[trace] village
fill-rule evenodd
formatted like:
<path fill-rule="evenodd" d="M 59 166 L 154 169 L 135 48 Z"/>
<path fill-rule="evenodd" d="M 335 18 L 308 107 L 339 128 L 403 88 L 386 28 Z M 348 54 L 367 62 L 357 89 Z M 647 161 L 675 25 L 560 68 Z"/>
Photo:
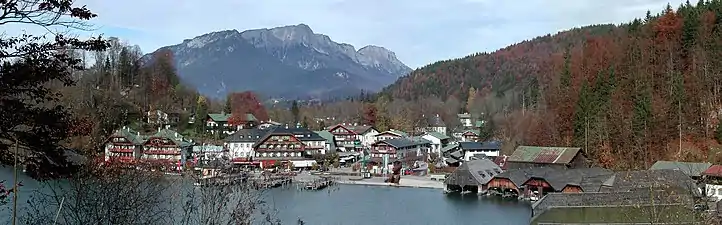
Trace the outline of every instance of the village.
<path fill-rule="evenodd" d="M 170 128 L 168 115 L 158 111 L 147 114 L 159 115 L 146 122 L 159 124 L 156 133 L 143 134 L 126 126 L 114 132 L 105 145 L 105 160 L 124 163 L 144 161 L 158 163 L 158 169 L 168 174 L 180 174 L 185 171 L 194 171 L 204 177 L 211 177 L 236 171 L 256 171 L 295 176 L 304 182 L 317 181 L 309 189 L 323 188 L 332 181 L 315 175 L 337 175 L 346 179 L 336 179 L 337 183 L 379 185 L 387 185 L 382 178 L 392 174 L 393 163 L 402 165 L 400 186 L 438 188 L 447 194 L 472 194 L 530 202 L 533 210 L 532 225 L 558 221 L 562 218 L 568 222 L 632 222 L 666 221 L 672 223 L 692 221 L 703 215 L 719 215 L 717 206 L 722 198 L 722 165 L 714 165 L 710 163 L 659 161 L 646 170 L 632 171 L 615 171 L 591 166 L 584 149 L 576 147 L 538 146 L 517 146 L 511 155 L 501 155 L 502 142 L 493 140 L 479 141 L 479 128 L 485 123 L 469 114 L 458 114 L 462 127 L 449 129 L 438 115 L 427 117 L 429 126 L 411 131 L 387 130 L 381 131 L 372 126 L 354 123 L 340 123 L 316 132 L 296 124 L 284 124 L 272 121 L 258 121 L 253 114 L 246 114 L 237 126 L 229 126 L 230 113 L 206 114 L 206 133 L 226 136 L 221 140 L 195 140 L 185 137 Z M 292 181 L 284 178 L 274 180 L 271 186 Z"/>

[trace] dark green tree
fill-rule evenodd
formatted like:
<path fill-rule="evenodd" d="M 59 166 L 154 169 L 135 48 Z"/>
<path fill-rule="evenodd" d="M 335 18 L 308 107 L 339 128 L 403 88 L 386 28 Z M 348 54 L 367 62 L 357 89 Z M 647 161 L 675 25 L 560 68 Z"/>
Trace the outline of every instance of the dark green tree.
<path fill-rule="evenodd" d="M 565 89 L 569 87 L 571 83 L 571 75 L 570 62 L 571 54 L 569 49 L 568 48 L 565 52 L 564 57 L 564 66 L 560 79 L 560 84 L 563 89 Z"/>
<path fill-rule="evenodd" d="M 718 143 L 722 144 L 722 122 L 720 125 L 719 123 L 715 132 L 715 136 L 717 141 L 718 141 Z"/>
<path fill-rule="evenodd" d="M 298 104 L 299 103 L 295 100 L 292 102 L 291 111 L 293 118 L 293 123 L 296 124 L 300 121 L 300 110 Z"/>
<path fill-rule="evenodd" d="M 54 38 L 46 39 L 42 37 L 25 34 L 17 37 L 7 36 L 0 36 L 0 109 L 0 148 L 0 162 L 5 164 L 13 162 L 15 152 L 10 149 L 16 141 L 22 148 L 25 156 L 31 156 L 24 160 L 32 174 L 39 178 L 56 177 L 70 172 L 71 165 L 67 162 L 64 150 L 59 146 L 60 142 L 72 134 L 88 128 L 74 122 L 66 108 L 58 103 L 60 95 L 45 84 L 55 82 L 66 85 L 75 85 L 70 72 L 85 69 L 80 59 L 73 57 L 72 52 L 76 50 L 101 51 L 108 47 L 108 43 L 99 37 L 83 40 L 58 34 Z M 73 6 L 73 0 L 41 0 L 39 1 L 0 1 L 0 7 L 4 12 L 0 19 L 0 26 L 11 29 L 5 26 L 12 23 L 36 26 L 47 29 L 54 26 L 79 29 L 87 28 L 82 21 L 97 17 L 86 8 Z"/>
<path fill-rule="evenodd" d="M 301 127 L 306 128 L 308 128 L 308 118 L 305 116 L 304 116 L 302 121 L 301 123 Z"/>
<path fill-rule="evenodd" d="M 232 94 L 229 94 L 226 98 L 226 99 L 223 111 L 224 113 L 228 114 L 232 113 Z"/>
<path fill-rule="evenodd" d="M 574 116 L 573 124 L 574 146 L 584 146 L 586 135 L 588 131 L 588 126 L 593 115 L 592 112 L 593 109 L 592 94 L 589 90 L 588 84 L 586 80 L 584 80 L 579 94 L 579 99 L 577 102 L 575 111 Z"/>

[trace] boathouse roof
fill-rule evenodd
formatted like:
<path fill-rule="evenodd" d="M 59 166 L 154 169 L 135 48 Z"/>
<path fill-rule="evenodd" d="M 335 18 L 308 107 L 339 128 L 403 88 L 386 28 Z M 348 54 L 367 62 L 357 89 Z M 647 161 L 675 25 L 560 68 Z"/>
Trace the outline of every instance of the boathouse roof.
<path fill-rule="evenodd" d="M 670 161 L 657 161 L 648 169 L 652 170 L 667 169 L 676 170 L 680 170 L 688 176 L 692 177 L 696 177 L 701 176 L 703 172 L 711 167 L 713 165 L 710 163 L 684 162 Z"/>
<path fill-rule="evenodd" d="M 665 169 L 666 170 L 649 170 L 627 171 L 617 172 L 603 183 L 602 189 L 599 191 L 606 192 L 619 192 L 639 190 L 647 190 L 651 188 L 658 189 L 669 189 L 671 188 L 685 190 L 699 194 L 694 181 L 682 171 Z"/>
<path fill-rule="evenodd" d="M 543 213 L 552 208 L 567 208 L 592 207 L 627 206 L 640 206 L 645 204 L 668 205 L 683 204 L 688 205 L 693 201 L 691 195 L 684 193 L 671 193 L 667 191 L 658 190 L 650 191 L 637 190 L 632 192 L 621 192 L 615 193 L 593 192 L 569 193 L 550 193 L 548 194 L 532 205 L 533 217 L 532 221 Z"/>
<path fill-rule="evenodd" d="M 569 164 L 579 152 L 582 148 L 572 147 L 549 147 L 527 146 L 519 146 L 508 159 L 509 162 L 523 162 L 528 163 L 551 164 Z"/>
<path fill-rule="evenodd" d="M 466 185 L 474 186 L 478 186 L 486 183 L 490 180 L 497 174 L 502 173 L 501 168 L 492 161 L 488 159 L 478 159 L 462 163 L 444 182 L 445 184 L 449 185 L 468 186 Z"/>

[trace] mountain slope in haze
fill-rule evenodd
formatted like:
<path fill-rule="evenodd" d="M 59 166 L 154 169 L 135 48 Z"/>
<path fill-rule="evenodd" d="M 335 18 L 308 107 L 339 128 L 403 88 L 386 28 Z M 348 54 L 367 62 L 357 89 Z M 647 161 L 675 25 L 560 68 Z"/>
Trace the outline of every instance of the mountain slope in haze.
<path fill-rule="evenodd" d="M 574 29 L 525 41 L 491 53 L 480 53 L 463 58 L 438 62 L 416 70 L 383 90 L 381 94 L 403 99 L 414 99 L 435 95 L 444 99 L 456 98 L 461 101 L 469 101 L 466 110 L 485 117 L 495 129 L 497 137 L 508 143 L 543 146 L 586 146 L 585 152 L 597 165 L 620 169 L 641 169 L 657 160 L 702 161 L 711 160 L 707 155 L 722 140 L 712 141 L 715 129 L 722 131 L 720 120 L 722 107 L 722 45 L 722 0 L 699 1 L 696 6 L 686 3 L 676 10 L 669 7 L 659 15 L 649 14 L 644 18 L 620 25 L 597 25 Z M 716 163 L 722 162 L 722 157 L 714 156 Z"/>
<path fill-rule="evenodd" d="M 198 88 L 201 93 L 217 97 L 223 97 L 229 92 L 251 90 L 270 97 L 283 97 L 294 98 L 342 96 L 356 94 L 362 90 L 377 91 L 412 70 L 397 59 L 394 53 L 382 47 L 374 46 L 367 46 L 357 50 L 351 45 L 332 41 L 328 36 L 315 33 L 305 24 L 267 29 L 259 29 L 243 31 L 229 30 L 210 33 L 186 40 L 179 44 L 160 48 L 171 50 L 174 54 L 177 70 L 183 81 Z"/>

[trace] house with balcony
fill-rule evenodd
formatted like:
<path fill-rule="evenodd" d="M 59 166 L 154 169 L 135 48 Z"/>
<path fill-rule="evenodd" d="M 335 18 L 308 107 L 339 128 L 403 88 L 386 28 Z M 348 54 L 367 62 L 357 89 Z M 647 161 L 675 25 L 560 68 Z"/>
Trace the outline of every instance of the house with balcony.
<path fill-rule="evenodd" d="M 317 133 L 310 130 L 297 125 L 296 127 L 287 127 L 289 126 L 281 127 L 276 127 L 269 131 L 273 134 L 292 134 L 296 138 L 301 141 L 304 145 L 304 156 L 308 156 L 319 155 L 325 152 L 326 139 L 321 136 Z"/>
<path fill-rule="evenodd" d="M 104 146 L 104 155 L 105 161 L 116 161 L 130 163 L 128 162 L 133 162 L 140 158 L 142 147 L 144 141 L 139 132 L 134 131 L 127 127 L 123 127 L 110 135 Z"/>
<path fill-rule="evenodd" d="M 410 137 L 409 136 L 407 133 L 400 131 L 392 129 L 390 130 L 381 132 L 375 135 L 374 137 L 376 141 L 393 139 Z"/>
<path fill-rule="evenodd" d="M 315 161 L 307 158 L 306 145 L 297 135 L 287 129 L 279 129 L 268 133 L 255 144 L 253 145 L 254 153 L 254 160 L 258 161 L 261 168 L 272 168 L 278 166 L 282 168 L 305 167 L 310 167 Z"/>
<path fill-rule="evenodd" d="M 451 138 L 443 133 L 437 132 L 435 132 L 431 131 L 433 132 L 428 132 L 422 136 L 421 137 L 431 142 L 431 152 L 438 154 L 441 154 L 441 149 L 449 144 L 451 140 Z"/>
<path fill-rule="evenodd" d="M 405 138 L 398 138 L 396 139 L 380 140 L 371 145 L 370 160 L 371 161 L 379 165 L 385 165 L 397 160 L 416 160 L 423 153 L 427 152 L 431 145 L 431 143 L 423 139 Z"/>
<path fill-rule="evenodd" d="M 379 133 L 377 129 L 372 126 L 368 126 L 353 124 L 337 124 L 337 125 L 330 127 L 327 129 L 334 137 L 337 146 L 339 150 L 344 152 L 353 151 L 358 152 L 362 150 L 364 146 L 370 146 L 375 140 L 374 136 Z"/>
<path fill-rule="evenodd" d="M 250 128 L 248 129 L 241 129 L 230 135 L 224 139 L 224 147 L 228 149 L 229 157 L 234 165 L 259 165 L 259 162 L 253 160 L 254 153 L 253 145 L 257 143 L 263 137 L 270 132 L 271 129 Z"/>
<path fill-rule="evenodd" d="M 184 164 L 187 154 L 191 149 L 192 143 L 186 140 L 183 136 L 176 132 L 168 129 L 161 129 L 156 133 L 149 136 L 143 143 L 141 159 L 145 161 L 154 162 L 167 166 L 166 169 L 172 169 L 170 168 L 180 169 L 180 166 Z"/>
<path fill-rule="evenodd" d="M 239 116 L 235 116 L 231 114 L 222 113 L 218 114 L 208 114 L 206 120 L 206 131 L 213 134 L 220 133 L 224 134 L 229 135 L 235 132 L 240 129 L 251 128 L 258 124 L 258 120 L 253 114 L 247 113 Z M 229 125 L 231 124 L 238 124 L 235 126 Z M 239 120 L 235 121 L 232 120 Z M 231 121 L 231 123 L 228 122 Z"/>

